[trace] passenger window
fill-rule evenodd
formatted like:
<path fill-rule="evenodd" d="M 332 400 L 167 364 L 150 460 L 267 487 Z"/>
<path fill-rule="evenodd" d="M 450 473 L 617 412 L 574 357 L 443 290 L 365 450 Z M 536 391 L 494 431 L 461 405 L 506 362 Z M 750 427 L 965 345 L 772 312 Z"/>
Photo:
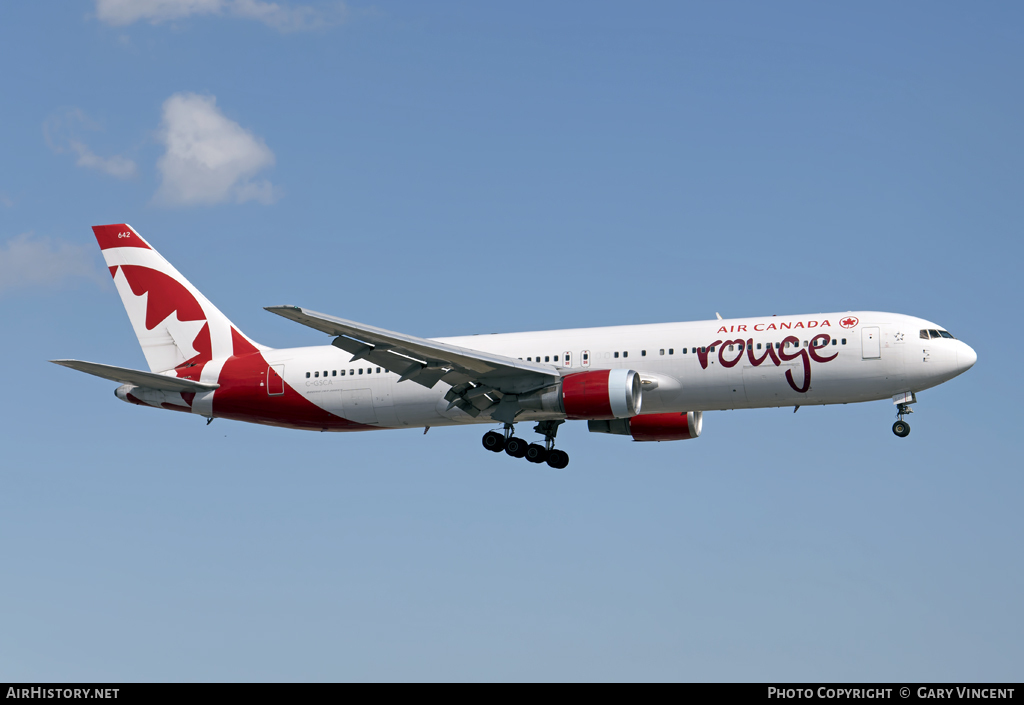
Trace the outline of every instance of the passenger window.
<path fill-rule="evenodd" d="M 545 356 L 544 361 L 546 362 L 550 362 L 550 360 L 549 356 Z"/>
<path fill-rule="evenodd" d="M 381 373 L 381 368 L 379 367 L 376 368 L 376 373 Z"/>
<path fill-rule="evenodd" d="M 624 351 L 623 353 L 623 357 L 625 358 L 628 357 L 628 351 Z"/>
<path fill-rule="evenodd" d="M 675 349 L 671 348 L 669 350 L 669 355 L 674 355 L 674 350 Z M 685 348 L 684 351 L 685 353 Z"/>
<path fill-rule="evenodd" d="M 697 353 L 697 348 L 695 347 L 693 348 L 692 348 L 691 352 L 695 354 Z M 704 351 L 703 347 L 702 349 L 701 348 L 702 352 Z"/>
<path fill-rule="evenodd" d="M 709 349 L 710 352 L 715 352 L 715 346 L 711 346 Z"/>
<path fill-rule="evenodd" d="M 559 357 L 560 356 L 556 355 L 552 357 L 554 362 L 558 362 L 559 361 Z"/>
<path fill-rule="evenodd" d="M 933 329 L 929 329 L 930 337 L 933 339 L 937 339 L 941 337 L 941 336 L 938 331 L 938 330 Z"/>
<path fill-rule="evenodd" d="M 847 339 L 843 338 L 841 342 L 842 342 L 842 345 L 846 345 L 847 343 Z"/>
<path fill-rule="evenodd" d="M 664 349 L 660 349 L 659 355 L 663 355 L 665 354 L 665 350 Z"/>
<path fill-rule="evenodd" d="M 305 375 L 307 379 L 311 377 L 311 376 L 310 372 L 306 372 L 306 375 Z"/>
<path fill-rule="evenodd" d="M 943 330 L 941 330 L 939 331 L 943 338 L 954 339 L 955 339 L 953 335 L 947 331 Z"/>
<path fill-rule="evenodd" d="M 646 356 L 646 350 L 642 350 L 641 352 L 641 356 Z"/>
<path fill-rule="evenodd" d="M 619 352 L 614 352 L 614 358 L 619 358 Z"/>
<path fill-rule="evenodd" d="M 758 342 L 756 346 L 757 350 L 761 350 L 762 348 L 762 344 Z"/>
<path fill-rule="evenodd" d="M 317 379 L 319 376 L 319 371 L 316 371 L 314 374 L 314 375 Z"/>
<path fill-rule="evenodd" d="M 734 345 L 729 345 L 728 349 L 730 352 L 734 351 Z"/>
<path fill-rule="evenodd" d="M 831 342 L 832 345 L 834 346 L 838 344 L 838 340 L 837 339 L 833 339 Z"/>
<path fill-rule="evenodd" d="M 527 361 L 532 361 L 532 357 L 527 357 Z"/>
<path fill-rule="evenodd" d="M 806 340 L 803 341 L 803 346 L 806 347 L 808 347 L 808 341 Z"/>
<path fill-rule="evenodd" d="M 705 353 L 707 352 L 707 348 L 702 346 L 700 349 L 701 353 Z"/>
<path fill-rule="evenodd" d="M 343 368 L 341 371 L 341 376 L 345 376 L 346 374 L 346 372 Z"/>
<path fill-rule="evenodd" d="M 363 368 L 358 368 L 358 372 L 361 376 L 363 373 Z"/>

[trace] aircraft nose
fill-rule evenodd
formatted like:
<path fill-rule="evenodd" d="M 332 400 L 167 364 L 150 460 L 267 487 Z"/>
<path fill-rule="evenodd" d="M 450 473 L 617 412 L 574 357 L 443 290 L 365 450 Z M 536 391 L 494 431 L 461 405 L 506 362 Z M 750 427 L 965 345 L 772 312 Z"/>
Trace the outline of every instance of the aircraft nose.
<path fill-rule="evenodd" d="M 977 359 L 977 353 L 968 345 L 961 342 L 961 344 L 958 348 L 957 353 L 957 364 L 959 372 L 963 372 L 971 368 L 975 363 Z"/>

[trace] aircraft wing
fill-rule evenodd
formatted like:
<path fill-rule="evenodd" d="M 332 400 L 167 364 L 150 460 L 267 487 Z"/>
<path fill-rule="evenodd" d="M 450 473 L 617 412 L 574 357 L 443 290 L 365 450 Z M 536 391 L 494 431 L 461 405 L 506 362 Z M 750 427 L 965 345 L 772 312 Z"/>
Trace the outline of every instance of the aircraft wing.
<path fill-rule="evenodd" d="M 166 375 L 77 360 L 50 360 L 53 363 L 116 382 L 133 384 L 142 387 L 173 392 L 202 392 L 216 389 L 221 385 L 171 377 Z"/>
<path fill-rule="evenodd" d="M 451 345 L 387 330 L 319 313 L 294 306 L 275 306 L 265 308 L 271 312 L 336 337 L 332 344 L 354 355 L 356 360 L 364 359 L 401 376 L 399 381 L 411 380 L 430 389 L 442 380 L 453 387 L 446 400 L 475 416 L 482 410 L 499 403 L 505 394 L 525 393 L 554 383 L 562 376 L 557 367 Z"/>

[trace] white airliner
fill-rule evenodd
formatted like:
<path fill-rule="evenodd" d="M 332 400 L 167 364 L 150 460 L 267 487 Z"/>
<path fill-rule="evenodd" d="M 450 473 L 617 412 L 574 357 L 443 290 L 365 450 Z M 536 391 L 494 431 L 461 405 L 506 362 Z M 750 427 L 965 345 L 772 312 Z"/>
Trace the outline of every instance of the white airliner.
<path fill-rule="evenodd" d="M 149 365 L 148 372 L 74 360 L 54 360 L 58 364 L 121 383 L 114 394 L 133 404 L 197 414 L 207 419 L 222 418 L 315 431 L 352 431 L 428 427 L 474 423 L 502 425 L 482 437 L 486 449 L 558 468 L 567 467 L 569 455 L 554 446 L 558 426 L 567 420 L 586 420 L 591 432 L 627 435 L 638 441 L 686 440 L 700 436 L 703 411 L 750 408 L 835 404 L 891 399 L 898 409 L 893 433 L 905 438 L 911 429 L 904 419 L 919 392 L 962 374 L 977 361 L 974 350 L 934 323 L 902 314 L 860 311 L 424 339 L 290 306 L 274 306 L 266 309 L 333 337 L 328 346 L 271 349 L 248 338 L 126 223 L 92 228 Z M 515 424 L 533 422 L 544 442 L 530 444 L 515 435 Z"/>

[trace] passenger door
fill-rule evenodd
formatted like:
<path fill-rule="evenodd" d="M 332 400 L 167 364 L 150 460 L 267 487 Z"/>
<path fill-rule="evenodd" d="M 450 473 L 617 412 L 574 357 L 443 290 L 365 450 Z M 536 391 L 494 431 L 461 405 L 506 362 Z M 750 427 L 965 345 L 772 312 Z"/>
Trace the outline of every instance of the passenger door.
<path fill-rule="evenodd" d="M 268 367 L 266 379 L 266 385 L 268 396 L 278 396 L 284 394 L 284 365 L 272 365 Z"/>
<path fill-rule="evenodd" d="M 880 343 L 880 329 L 877 327 L 864 327 L 862 330 L 862 359 L 877 359 L 881 357 L 880 352 L 881 348 Z"/>

